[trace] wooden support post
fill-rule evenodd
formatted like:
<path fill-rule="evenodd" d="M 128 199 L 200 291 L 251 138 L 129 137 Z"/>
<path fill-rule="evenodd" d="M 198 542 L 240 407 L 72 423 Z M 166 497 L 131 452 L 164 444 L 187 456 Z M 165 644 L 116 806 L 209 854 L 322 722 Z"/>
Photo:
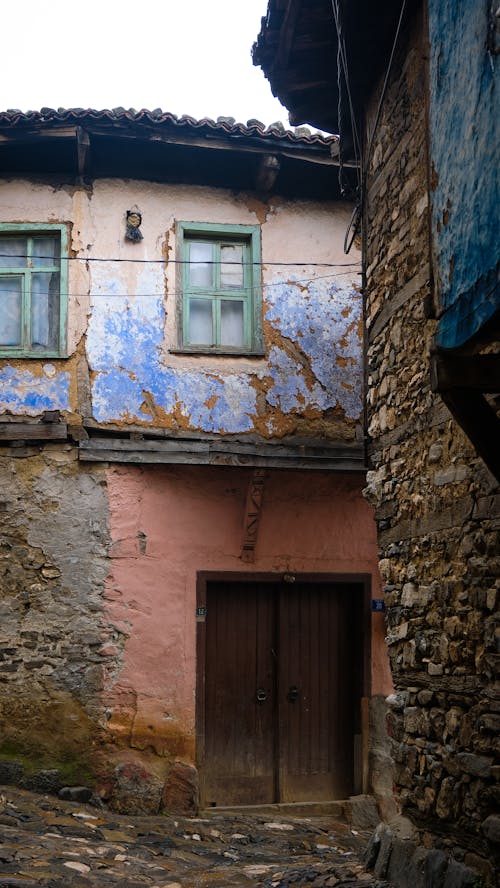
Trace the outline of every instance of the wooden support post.
<path fill-rule="evenodd" d="M 244 528 L 241 558 L 244 562 L 250 563 L 254 561 L 262 504 L 266 471 L 263 469 L 254 469 L 249 483 L 246 502 L 244 518 Z"/>
<path fill-rule="evenodd" d="M 90 138 L 88 132 L 81 127 L 77 125 L 76 130 L 77 158 L 78 175 L 80 179 L 83 179 L 86 173 L 89 156 L 90 142 Z"/>
<path fill-rule="evenodd" d="M 448 356 L 437 354 L 431 358 L 431 382 L 432 390 L 439 393 L 448 408 L 492 473 L 500 481 L 500 421 L 493 407 L 489 404 L 484 395 L 500 392 L 500 355 Z"/>

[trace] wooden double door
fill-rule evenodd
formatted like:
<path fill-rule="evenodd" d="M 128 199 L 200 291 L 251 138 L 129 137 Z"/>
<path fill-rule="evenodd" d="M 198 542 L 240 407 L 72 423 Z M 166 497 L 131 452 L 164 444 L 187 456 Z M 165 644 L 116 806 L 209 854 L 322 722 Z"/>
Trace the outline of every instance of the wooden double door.
<path fill-rule="evenodd" d="M 254 805 L 278 802 L 318 801 L 345 798 L 355 791 L 360 743 L 360 706 L 363 678 L 363 613 L 364 587 L 362 583 L 254 582 L 211 582 L 207 585 L 198 691 L 203 696 L 198 709 L 198 737 L 202 806 Z"/>

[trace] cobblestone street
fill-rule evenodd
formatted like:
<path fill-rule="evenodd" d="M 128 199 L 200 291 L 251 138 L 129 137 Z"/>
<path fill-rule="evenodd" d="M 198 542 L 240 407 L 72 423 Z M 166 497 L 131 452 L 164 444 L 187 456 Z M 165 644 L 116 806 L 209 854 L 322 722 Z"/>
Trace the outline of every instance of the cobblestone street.
<path fill-rule="evenodd" d="M 363 869 L 359 859 L 369 834 L 352 828 L 330 816 L 297 817 L 273 809 L 256 813 L 219 812 L 196 818 L 160 817 L 130 817 L 76 802 L 66 802 L 51 797 L 4 786 L 0 791 L 0 888 L 51 888 L 55 886 L 148 886 L 156 888 L 192 888 L 196 886 L 282 888 L 291 885 L 379 888 L 386 884 L 375 879 Z"/>

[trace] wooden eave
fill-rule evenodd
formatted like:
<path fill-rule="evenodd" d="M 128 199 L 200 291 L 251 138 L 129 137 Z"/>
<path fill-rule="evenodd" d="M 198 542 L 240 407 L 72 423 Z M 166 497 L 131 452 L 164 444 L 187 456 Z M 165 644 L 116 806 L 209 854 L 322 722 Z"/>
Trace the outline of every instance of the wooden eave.
<path fill-rule="evenodd" d="M 273 193 L 299 198 L 340 200 L 335 142 L 291 141 L 287 136 L 232 133 L 224 134 L 216 128 L 154 126 L 143 122 L 137 124 L 129 120 L 94 120 L 90 118 L 74 125 L 58 121 L 0 127 L 0 177 L 36 176 L 52 180 L 56 177 L 63 181 L 78 179 L 91 181 L 96 178 L 134 178 L 151 181 L 197 184 L 246 191 L 259 191 L 261 162 L 264 156 L 277 158 L 276 173 L 272 187 Z"/>
<path fill-rule="evenodd" d="M 349 112 L 349 99 L 344 76 L 338 76 L 338 39 L 333 10 L 332 0 L 268 0 L 268 9 L 252 51 L 254 64 L 260 66 L 269 82 L 273 93 L 288 109 L 291 125 L 309 124 L 327 132 L 339 134 L 345 159 L 352 157 L 352 123 Z M 339 0 L 340 22 L 346 49 L 350 91 L 357 128 L 361 127 L 364 107 L 368 98 L 387 64 L 401 6 L 401 0 L 389 0 L 379 5 L 369 0 Z M 407 14 L 420 0 L 407 0 Z"/>

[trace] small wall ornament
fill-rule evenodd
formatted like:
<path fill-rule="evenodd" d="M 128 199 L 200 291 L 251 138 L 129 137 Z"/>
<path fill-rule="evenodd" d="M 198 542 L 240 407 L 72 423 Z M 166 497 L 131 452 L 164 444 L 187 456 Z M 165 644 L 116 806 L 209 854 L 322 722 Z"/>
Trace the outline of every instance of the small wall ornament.
<path fill-rule="evenodd" d="M 126 227 L 125 238 L 129 240 L 137 242 L 143 240 L 143 235 L 140 229 L 142 222 L 142 215 L 136 208 L 126 211 Z"/>

